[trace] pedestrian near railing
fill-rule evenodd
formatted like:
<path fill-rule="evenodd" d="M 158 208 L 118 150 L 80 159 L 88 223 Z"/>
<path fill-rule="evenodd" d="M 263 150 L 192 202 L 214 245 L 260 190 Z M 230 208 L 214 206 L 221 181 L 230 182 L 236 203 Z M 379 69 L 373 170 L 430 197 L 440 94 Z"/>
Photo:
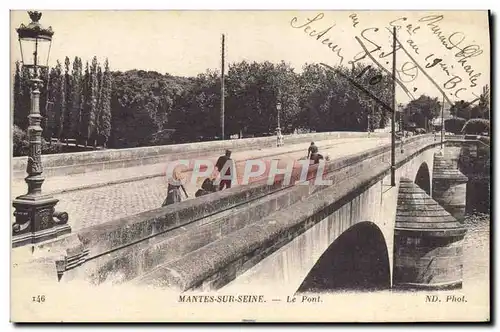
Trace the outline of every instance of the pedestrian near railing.
<path fill-rule="evenodd" d="M 173 172 L 172 176 L 168 182 L 167 192 L 167 196 L 162 204 L 164 206 L 180 202 L 182 201 L 181 188 L 184 193 L 187 199 L 189 197 L 182 183 L 184 177 L 180 168 L 181 167 L 176 167 Z"/>

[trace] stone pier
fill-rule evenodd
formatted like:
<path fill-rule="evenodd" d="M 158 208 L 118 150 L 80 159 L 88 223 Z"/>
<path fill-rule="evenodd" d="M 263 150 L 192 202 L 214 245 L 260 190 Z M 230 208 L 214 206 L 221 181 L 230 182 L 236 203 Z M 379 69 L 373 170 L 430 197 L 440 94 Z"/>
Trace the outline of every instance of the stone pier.
<path fill-rule="evenodd" d="M 458 168 L 457 159 L 448 155 L 436 154 L 434 157 L 433 178 L 432 189 L 432 197 L 447 211 L 459 221 L 462 222 L 464 218 L 466 206 L 467 183 L 468 179 Z"/>
<path fill-rule="evenodd" d="M 394 239 L 394 261 L 393 288 L 434 289 L 443 289 L 458 288 L 462 286 L 463 239 L 467 229 L 444 209 L 423 190 L 410 180 L 402 177 L 399 190 Z"/>

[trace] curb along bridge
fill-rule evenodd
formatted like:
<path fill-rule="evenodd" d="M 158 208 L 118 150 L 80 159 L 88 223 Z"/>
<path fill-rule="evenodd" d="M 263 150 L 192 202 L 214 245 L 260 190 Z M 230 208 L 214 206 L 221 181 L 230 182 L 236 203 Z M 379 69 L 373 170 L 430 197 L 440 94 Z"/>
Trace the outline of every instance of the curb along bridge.
<path fill-rule="evenodd" d="M 439 289 L 460 287 L 462 282 L 462 241 L 466 231 L 461 221 L 464 217 L 468 177 L 460 169 L 461 157 L 473 159 L 490 148 L 481 141 L 447 137 L 444 149 L 434 135 L 413 136 L 396 148 L 396 186 L 391 186 L 390 172 L 391 150 L 389 136 L 382 134 L 367 137 L 366 133 L 323 133 L 285 138 L 285 146 L 272 147 L 271 138 L 261 138 L 130 149 L 43 156 L 46 179 L 43 190 L 59 199 L 58 208 L 68 212 L 72 232 L 44 242 L 20 245 L 12 250 L 13 274 L 38 269 L 50 272 L 62 282 L 85 281 L 92 284 L 123 283 L 187 291 L 196 290 L 241 289 L 292 293 L 345 289 L 411 288 Z M 250 159 L 276 160 L 280 163 L 303 158 L 311 141 L 316 141 L 321 153 L 331 156 L 324 164 L 324 178 L 332 181 L 331 186 L 300 183 L 285 185 L 279 176 L 272 186 L 260 180 L 194 199 L 196 184 L 186 187 L 190 198 L 174 205 L 160 207 L 166 193 L 165 162 L 179 159 L 215 159 L 227 148 L 232 149 L 237 166 Z M 12 188 L 13 199 L 25 190 L 22 165 L 27 162 L 22 158 L 14 158 Z M 313 179 L 319 165 L 309 167 L 308 179 Z"/>

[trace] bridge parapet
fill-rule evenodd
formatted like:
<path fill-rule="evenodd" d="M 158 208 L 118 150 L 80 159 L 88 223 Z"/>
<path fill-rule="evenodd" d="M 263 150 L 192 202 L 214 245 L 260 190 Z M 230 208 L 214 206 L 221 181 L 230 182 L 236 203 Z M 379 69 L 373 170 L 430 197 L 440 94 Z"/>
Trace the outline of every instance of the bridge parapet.
<path fill-rule="evenodd" d="M 87 152 L 42 155 L 45 176 L 60 176 L 136 166 L 147 165 L 180 159 L 190 159 L 224 152 L 225 148 L 236 151 L 274 147 L 276 143 L 276 137 L 259 137 L 233 140 L 215 141 L 159 146 L 154 146 L 123 149 L 112 149 Z M 326 132 L 295 135 L 289 135 L 285 137 L 286 144 L 293 144 L 341 138 L 357 138 L 366 137 L 366 133 L 360 132 Z M 12 162 L 13 178 L 24 178 L 27 157 L 13 157 Z M 370 137 L 387 137 L 387 133 L 374 133 Z"/>
<path fill-rule="evenodd" d="M 387 167 L 382 164 L 370 164 L 371 172 L 361 172 L 359 176 L 345 177 L 326 189 L 314 193 L 305 201 L 299 202 L 286 209 L 280 210 L 252 223 L 245 227 L 230 234 L 230 237 L 224 237 L 183 257 L 165 264 L 139 279 L 136 283 L 151 285 L 157 287 L 167 287 L 176 289 L 180 291 L 197 290 L 211 290 L 221 288 L 266 257 L 285 245 L 326 217 L 355 196 L 355 192 L 371 185 L 373 175 L 387 171 Z"/>

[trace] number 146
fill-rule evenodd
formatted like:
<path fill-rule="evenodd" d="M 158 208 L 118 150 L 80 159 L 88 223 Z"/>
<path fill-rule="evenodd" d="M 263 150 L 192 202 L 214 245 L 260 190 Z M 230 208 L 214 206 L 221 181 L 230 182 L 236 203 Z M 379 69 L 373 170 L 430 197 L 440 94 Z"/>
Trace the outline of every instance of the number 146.
<path fill-rule="evenodd" d="M 37 296 L 33 296 L 32 299 L 33 302 L 41 303 L 45 302 L 45 295 L 39 295 Z"/>

